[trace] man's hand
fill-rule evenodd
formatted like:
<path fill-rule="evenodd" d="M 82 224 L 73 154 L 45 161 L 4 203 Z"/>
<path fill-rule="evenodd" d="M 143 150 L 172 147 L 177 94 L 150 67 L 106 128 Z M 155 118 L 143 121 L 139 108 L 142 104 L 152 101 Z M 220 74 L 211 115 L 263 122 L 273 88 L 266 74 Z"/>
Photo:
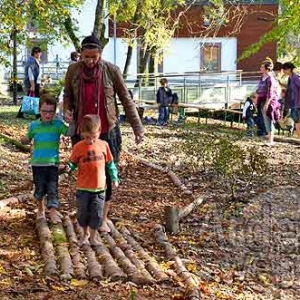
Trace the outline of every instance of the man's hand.
<path fill-rule="evenodd" d="M 30 138 L 29 140 L 26 136 L 24 136 L 21 138 L 21 142 L 23 145 L 27 145 L 30 144 L 31 140 L 30 142 Z"/>
<path fill-rule="evenodd" d="M 35 86 L 33 84 L 30 88 L 30 92 L 34 93 L 35 91 Z"/>
<path fill-rule="evenodd" d="M 138 133 L 140 134 L 136 134 L 135 137 L 135 141 L 137 145 L 143 142 L 144 138 L 144 134 L 142 133 Z"/>

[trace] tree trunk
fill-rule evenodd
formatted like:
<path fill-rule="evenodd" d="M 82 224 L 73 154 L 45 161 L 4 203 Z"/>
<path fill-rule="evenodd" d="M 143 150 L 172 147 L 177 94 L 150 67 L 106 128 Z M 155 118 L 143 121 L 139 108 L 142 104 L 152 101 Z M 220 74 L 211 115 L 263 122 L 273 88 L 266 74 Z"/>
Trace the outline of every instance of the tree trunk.
<path fill-rule="evenodd" d="M 132 56 L 133 48 L 130 44 L 129 46 L 128 44 L 127 53 L 126 59 L 123 72 L 124 81 L 127 77 L 128 70 L 131 62 Z"/>
<path fill-rule="evenodd" d="M 65 20 L 64 24 L 65 28 L 66 31 L 69 37 L 73 44 L 76 51 L 79 52 L 80 52 L 80 41 L 78 37 L 76 35 L 73 24 L 72 20 L 70 16 L 68 16 Z"/>
<path fill-rule="evenodd" d="M 109 39 L 105 37 L 105 30 L 106 26 L 105 25 L 104 10 L 107 4 L 106 5 L 107 1 L 105 0 L 98 0 L 97 3 L 95 14 L 95 19 L 94 23 L 93 32 L 100 40 L 102 48 L 103 49 L 106 45 L 108 43 Z"/>
<path fill-rule="evenodd" d="M 149 76 L 149 86 L 154 86 L 155 84 L 155 75 L 154 77 L 155 69 L 155 61 L 156 49 L 153 49 L 151 52 L 151 54 L 149 58 L 148 70 Z"/>
<path fill-rule="evenodd" d="M 150 50 L 146 48 L 146 49 L 143 47 L 141 47 L 140 52 L 140 59 L 138 69 L 138 73 L 143 74 L 145 73 L 149 59 L 150 55 Z M 141 75 L 138 75 L 135 85 L 135 87 L 141 86 L 145 84 L 145 76 Z"/>
<path fill-rule="evenodd" d="M 13 104 L 16 105 L 17 105 L 17 75 L 18 77 L 17 70 L 17 31 L 14 25 L 12 36 L 13 44 L 13 76 L 12 80 L 13 90 Z"/>
<path fill-rule="evenodd" d="M 127 55 L 126 60 L 123 71 L 124 79 L 126 79 L 128 70 L 130 65 L 132 56 L 133 48 L 132 44 L 131 45 L 128 45 Z M 141 15 L 141 8 L 143 1 L 139 0 L 137 2 L 136 10 L 133 18 L 132 21 L 133 24 L 136 24 Z M 131 36 L 132 40 L 131 42 L 133 43 L 136 39 L 136 35 Z"/>

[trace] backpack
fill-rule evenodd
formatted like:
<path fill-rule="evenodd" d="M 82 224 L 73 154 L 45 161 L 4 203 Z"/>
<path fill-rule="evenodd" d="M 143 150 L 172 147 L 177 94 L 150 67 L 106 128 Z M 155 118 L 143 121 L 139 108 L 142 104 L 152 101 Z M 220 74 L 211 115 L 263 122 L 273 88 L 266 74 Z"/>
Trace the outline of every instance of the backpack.
<path fill-rule="evenodd" d="M 172 99 L 170 107 L 170 113 L 173 114 L 177 114 L 179 112 L 179 108 L 178 106 L 179 102 L 179 98 L 177 94 L 178 93 L 173 93 L 172 95 Z"/>
<path fill-rule="evenodd" d="M 176 105 L 178 105 L 179 101 L 179 97 L 178 97 L 177 93 L 173 93 L 172 96 L 172 100 L 171 104 Z"/>

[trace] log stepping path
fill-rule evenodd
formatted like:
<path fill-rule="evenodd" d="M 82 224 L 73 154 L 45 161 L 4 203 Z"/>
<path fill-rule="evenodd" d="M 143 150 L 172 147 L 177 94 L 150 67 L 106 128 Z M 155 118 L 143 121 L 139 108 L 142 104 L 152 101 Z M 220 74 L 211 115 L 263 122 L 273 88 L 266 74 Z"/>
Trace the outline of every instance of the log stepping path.
<path fill-rule="evenodd" d="M 73 278 L 80 279 L 98 280 L 109 279 L 112 281 L 129 281 L 139 285 L 149 284 L 166 281 L 169 281 L 169 277 L 162 269 L 156 259 L 147 252 L 135 239 L 129 230 L 124 225 L 118 230 L 113 222 L 109 220 L 110 233 L 99 233 L 98 238 L 100 242 L 99 246 L 93 247 L 89 245 L 78 246 L 78 241 L 82 236 L 83 232 L 77 221 L 66 215 L 61 218 L 60 222 L 53 224 L 44 219 L 37 219 L 36 224 L 37 233 L 40 241 L 40 247 L 41 255 L 44 265 L 44 276 L 58 276 L 63 280 L 69 280 Z"/>

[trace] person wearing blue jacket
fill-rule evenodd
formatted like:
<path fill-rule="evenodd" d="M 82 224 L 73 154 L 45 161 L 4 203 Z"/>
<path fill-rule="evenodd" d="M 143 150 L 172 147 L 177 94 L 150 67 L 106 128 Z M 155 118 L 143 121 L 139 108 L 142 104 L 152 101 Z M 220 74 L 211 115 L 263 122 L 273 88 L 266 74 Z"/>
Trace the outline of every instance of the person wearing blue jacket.
<path fill-rule="evenodd" d="M 159 88 L 156 95 L 156 101 L 158 105 L 158 118 L 157 125 L 162 126 L 168 125 L 167 124 L 169 117 L 169 104 L 171 104 L 173 95 L 171 90 L 168 86 L 168 80 L 165 78 L 161 78 L 160 81 L 161 86 Z"/>

